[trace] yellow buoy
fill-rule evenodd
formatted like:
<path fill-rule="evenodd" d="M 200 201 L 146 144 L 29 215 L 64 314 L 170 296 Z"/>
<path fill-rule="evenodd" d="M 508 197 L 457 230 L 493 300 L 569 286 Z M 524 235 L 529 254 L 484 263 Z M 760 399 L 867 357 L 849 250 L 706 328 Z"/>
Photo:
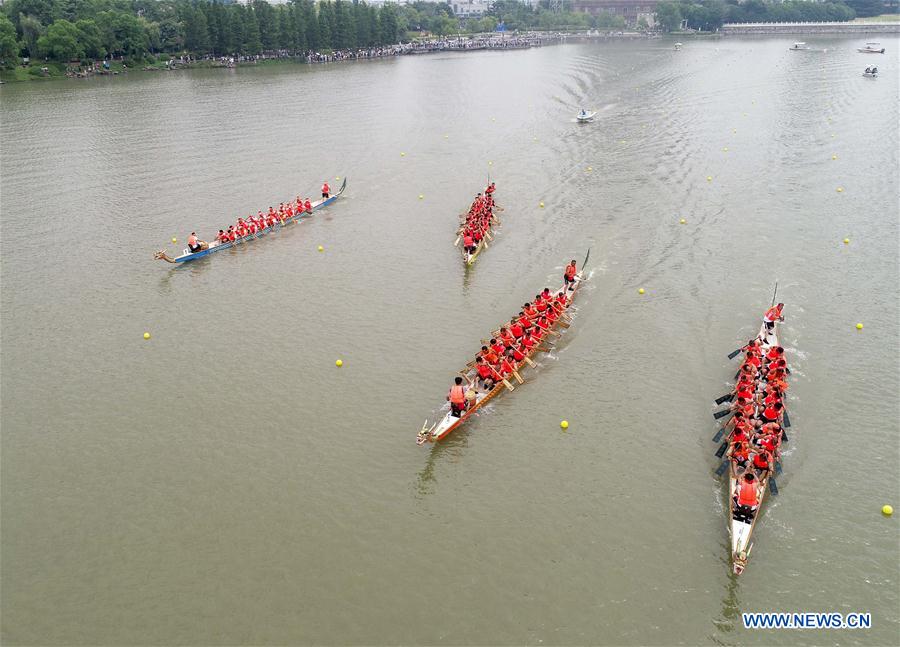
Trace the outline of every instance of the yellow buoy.
<path fill-rule="evenodd" d="M 544 202 L 540 202 L 539 205 L 540 208 L 544 208 Z"/>
<path fill-rule="evenodd" d="M 449 135 L 448 134 L 444 134 L 444 138 L 447 139 L 449 138 Z"/>
<path fill-rule="evenodd" d="M 642 295 L 645 294 L 645 289 L 643 288 L 639 288 L 638 293 Z"/>
<path fill-rule="evenodd" d="M 405 157 L 406 153 L 405 152 L 401 152 L 400 155 L 401 157 Z"/>
<path fill-rule="evenodd" d="M 319 244 L 318 248 L 317 248 L 319 252 L 323 252 L 324 251 L 324 247 L 320 245 Z"/>
<path fill-rule="evenodd" d="M 335 181 L 340 181 L 340 176 L 336 176 L 335 179 Z"/>
<path fill-rule="evenodd" d="M 492 166 L 493 162 L 492 161 L 488 161 L 488 165 L 491 166 Z"/>
<path fill-rule="evenodd" d="M 421 200 L 424 199 L 424 195 L 423 194 L 419 194 L 418 198 Z"/>
<path fill-rule="evenodd" d="M 569 425 L 568 421 L 566 420 L 564 420 L 560 422 L 560 427 L 563 429 L 567 429 Z"/>
<path fill-rule="evenodd" d="M 680 224 L 686 224 L 686 219 L 682 218 L 681 220 L 680 218 Z"/>
<path fill-rule="evenodd" d="M 846 245 L 850 243 L 850 239 L 849 238 L 845 238 L 843 241 L 844 244 Z"/>
<path fill-rule="evenodd" d="M 882 514 L 886 516 L 891 516 L 893 513 L 893 509 L 891 505 L 885 504 L 882 508 Z"/>
<path fill-rule="evenodd" d="M 723 151 L 726 152 L 728 152 L 728 147 L 723 147 Z"/>
<path fill-rule="evenodd" d="M 588 168 L 587 166 L 587 171 L 590 172 L 593 170 L 591 166 L 589 166 Z"/>
<path fill-rule="evenodd" d="M 737 130 L 736 132 L 736 129 L 733 129 L 733 134 L 736 134 Z"/>
<path fill-rule="evenodd" d="M 146 339 L 150 339 L 151 336 L 149 332 L 145 332 L 143 335 L 143 337 L 146 341 Z"/>
<path fill-rule="evenodd" d="M 839 187 L 835 190 L 839 193 L 841 193 L 843 192 L 843 188 L 841 187 Z"/>
<path fill-rule="evenodd" d="M 171 239 L 173 244 L 177 243 L 177 238 L 174 237 Z"/>
<path fill-rule="evenodd" d="M 832 155 L 832 160 L 836 160 L 837 159 L 837 155 Z"/>
<path fill-rule="evenodd" d="M 711 177 L 713 176 L 707 176 L 707 178 L 706 178 L 708 182 L 711 182 L 713 178 Z"/>
<path fill-rule="evenodd" d="M 337 359 L 339 360 L 336 360 L 335 365 L 338 367 L 342 367 L 343 363 L 341 359 Z"/>
<path fill-rule="evenodd" d="M 857 330 L 861 330 L 863 329 L 863 325 L 861 322 L 856 324 L 856 328 Z"/>

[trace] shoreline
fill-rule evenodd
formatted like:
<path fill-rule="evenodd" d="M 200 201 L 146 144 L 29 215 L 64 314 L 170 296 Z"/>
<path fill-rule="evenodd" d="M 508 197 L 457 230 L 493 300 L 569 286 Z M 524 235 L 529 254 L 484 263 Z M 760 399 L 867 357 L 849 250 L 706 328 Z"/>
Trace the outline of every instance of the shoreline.
<path fill-rule="evenodd" d="M 36 64 L 20 64 L 14 68 L 0 70 L 0 84 L 68 79 L 82 79 L 128 75 L 135 72 L 166 72 L 197 69 L 225 69 L 289 64 L 310 65 L 391 58 L 452 52 L 515 51 L 537 47 L 587 41 L 614 40 L 702 39 L 734 36 L 769 36 L 805 34 L 854 35 L 900 33 L 900 21 L 835 23 L 752 23 L 726 24 L 717 32 L 641 32 L 635 31 L 529 32 L 511 35 L 472 36 L 414 41 L 388 46 L 335 51 L 298 53 L 283 51 L 268 52 L 251 56 L 206 56 L 199 58 L 188 55 L 157 56 L 155 61 L 134 61 L 130 67 L 124 58 L 82 65 L 46 61 Z"/>

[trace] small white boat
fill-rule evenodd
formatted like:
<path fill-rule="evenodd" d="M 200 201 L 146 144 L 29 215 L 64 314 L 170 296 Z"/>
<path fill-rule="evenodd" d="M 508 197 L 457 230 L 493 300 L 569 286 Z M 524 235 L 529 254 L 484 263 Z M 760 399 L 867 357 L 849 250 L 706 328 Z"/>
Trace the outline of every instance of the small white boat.
<path fill-rule="evenodd" d="M 596 111 L 590 111 L 590 112 L 583 110 L 576 116 L 577 121 L 583 123 L 590 122 L 593 120 L 597 113 Z"/>
<path fill-rule="evenodd" d="M 862 75 L 867 78 L 877 78 L 878 71 L 876 66 L 871 68 L 866 68 Z"/>
<path fill-rule="evenodd" d="M 795 42 L 789 49 L 792 51 L 809 51 L 812 49 L 804 42 Z"/>
<path fill-rule="evenodd" d="M 674 46 L 675 51 L 676 50 L 680 50 L 683 46 L 683 44 L 679 42 L 676 42 Z"/>
<path fill-rule="evenodd" d="M 870 42 L 865 44 L 865 46 L 857 49 L 858 52 L 863 53 L 878 53 L 882 54 L 885 53 L 885 48 L 881 47 L 880 43 L 876 42 Z"/>

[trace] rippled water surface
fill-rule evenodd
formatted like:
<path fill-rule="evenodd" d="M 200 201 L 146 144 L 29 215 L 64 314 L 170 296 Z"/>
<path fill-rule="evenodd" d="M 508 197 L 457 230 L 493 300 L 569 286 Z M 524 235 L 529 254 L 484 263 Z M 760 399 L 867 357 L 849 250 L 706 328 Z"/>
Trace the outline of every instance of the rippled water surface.
<path fill-rule="evenodd" d="M 897 521 L 878 514 L 884 502 L 899 507 L 898 62 L 899 40 L 886 40 L 887 56 L 857 55 L 855 39 L 810 42 L 826 52 L 788 52 L 788 39 L 693 41 L 676 53 L 669 41 L 569 45 L 524 51 L 453 54 L 326 66 L 203 71 L 2 86 L 2 635 L 4 644 L 892 644 L 900 631 Z M 793 426 L 778 497 L 763 511 L 749 568 L 738 580 L 730 575 L 723 488 L 715 478 L 713 405 L 736 368 L 724 356 L 754 332 L 776 282 L 788 316 L 781 333 L 794 370 L 789 405 Z M 440 445 L 417 447 L 413 437 L 426 417 L 436 417 L 450 381 L 490 329 L 546 284 L 555 285 L 565 262 L 590 248 L 592 278 L 580 295 L 574 324 L 523 387 L 497 398 L 480 416 Z M 203 234 L 337 177 L 349 177 L 346 196 L 302 225 L 182 268 L 151 260 L 157 248 L 179 251 L 192 228 Z M 466 272 L 452 243 L 456 218 L 489 177 L 497 182 L 503 225 L 493 246 Z M 871 611 L 870 631 L 751 632 L 741 628 L 740 611 Z M 581 106 L 600 111 L 592 125 L 573 123 Z M 884 74 L 874 81 L 860 75 L 874 61 Z"/>

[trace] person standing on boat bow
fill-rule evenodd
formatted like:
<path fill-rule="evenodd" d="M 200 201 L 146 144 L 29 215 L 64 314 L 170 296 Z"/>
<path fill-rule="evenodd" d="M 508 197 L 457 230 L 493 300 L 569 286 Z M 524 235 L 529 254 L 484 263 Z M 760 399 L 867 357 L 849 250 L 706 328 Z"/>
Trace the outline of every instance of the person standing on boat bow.
<path fill-rule="evenodd" d="M 577 270 L 577 262 L 573 259 L 570 264 L 566 267 L 564 275 L 564 283 L 567 290 L 574 288 L 574 284 L 576 280 Z"/>
<path fill-rule="evenodd" d="M 328 181 L 324 182 L 321 191 L 323 200 L 324 199 L 328 199 L 330 196 L 330 188 L 327 182 Z"/>
<path fill-rule="evenodd" d="M 771 332 L 774 328 L 776 321 L 785 321 L 782 312 L 785 303 L 779 303 L 771 307 L 764 313 L 764 321 L 767 333 Z"/>

